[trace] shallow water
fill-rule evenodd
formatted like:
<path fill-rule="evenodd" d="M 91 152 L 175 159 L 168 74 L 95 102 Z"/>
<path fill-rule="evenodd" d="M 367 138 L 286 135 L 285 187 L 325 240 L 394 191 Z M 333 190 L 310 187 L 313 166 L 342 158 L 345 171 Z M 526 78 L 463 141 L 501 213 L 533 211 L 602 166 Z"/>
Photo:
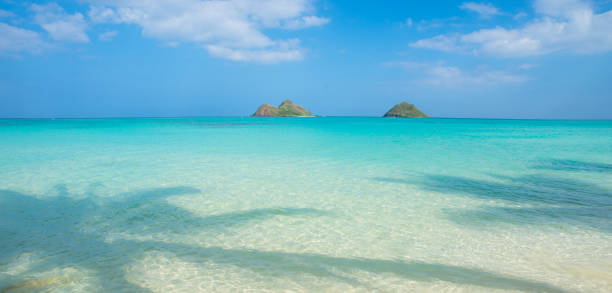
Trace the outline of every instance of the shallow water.
<path fill-rule="evenodd" d="M 251 291 L 366 292 L 374 291 L 479 292 L 608 292 L 612 286 L 612 121 L 523 121 L 519 120 L 331 118 L 244 118 L 52 120 L 0 120 L 0 292 L 144 292 Z"/>

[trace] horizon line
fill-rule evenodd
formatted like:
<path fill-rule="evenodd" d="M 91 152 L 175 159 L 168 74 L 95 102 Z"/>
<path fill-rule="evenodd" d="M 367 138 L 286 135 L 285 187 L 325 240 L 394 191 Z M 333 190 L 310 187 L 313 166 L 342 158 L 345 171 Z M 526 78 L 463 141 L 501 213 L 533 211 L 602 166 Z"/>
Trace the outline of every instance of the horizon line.
<path fill-rule="evenodd" d="M 254 117 L 250 115 L 246 116 L 232 115 L 204 115 L 202 116 L 111 116 L 89 117 L 85 116 L 81 117 L 65 117 L 60 116 L 56 117 L 0 117 L 0 120 L 8 120 L 12 119 L 25 120 L 83 120 L 128 119 L 181 119 L 214 118 L 378 118 L 407 120 L 450 119 L 481 120 L 521 120 L 544 121 L 612 121 L 612 118 L 596 118 L 592 119 L 586 118 L 579 118 L 575 119 L 569 118 L 510 118 L 488 117 L 439 117 L 417 118 L 401 118 L 377 116 L 355 115 L 357 116 L 345 115 L 326 115 L 317 115 L 310 117 Z"/>

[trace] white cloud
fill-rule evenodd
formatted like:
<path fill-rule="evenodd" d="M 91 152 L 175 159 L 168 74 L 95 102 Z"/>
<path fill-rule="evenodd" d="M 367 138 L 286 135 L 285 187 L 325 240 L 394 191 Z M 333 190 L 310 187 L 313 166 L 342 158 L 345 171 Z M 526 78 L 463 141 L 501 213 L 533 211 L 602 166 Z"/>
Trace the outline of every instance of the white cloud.
<path fill-rule="evenodd" d="M 118 23 L 121 21 L 115 10 L 107 7 L 101 6 L 91 6 L 87 14 L 90 21 L 94 23 Z"/>
<path fill-rule="evenodd" d="M 478 13 L 481 17 L 485 18 L 489 18 L 493 16 L 501 14 L 500 13 L 500 11 L 496 7 L 489 3 L 482 3 L 468 2 L 464 2 L 460 7 L 461 9 L 470 11 Z"/>
<path fill-rule="evenodd" d="M 262 50 L 240 49 L 240 50 L 214 45 L 208 45 L 206 48 L 212 56 L 237 61 L 253 61 L 263 63 L 276 63 L 284 61 L 291 61 L 303 59 L 303 53 L 299 50 L 295 50 L 272 49 Z"/>
<path fill-rule="evenodd" d="M 523 12 L 518 12 L 520 13 L 515 14 L 513 18 L 515 19 L 513 20 L 521 20 L 527 17 L 528 16 L 527 13 Z"/>
<path fill-rule="evenodd" d="M 299 29 L 324 25 L 331 20 L 314 15 L 314 8 L 310 0 L 209 0 L 205 1 L 195 0 L 161 0 L 155 1 L 121 0 L 88 0 L 93 5 L 88 15 L 92 21 L 99 22 L 136 24 L 141 27 L 143 36 L 157 39 L 166 44 L 194 43 L 203 47 L 213 56 L 232 60 L 271 63 L 282 61 L 302 60 L 304 52 L 295 41 L 284 39 L 274 40 L 263 32 L 268 29 Z"/>
<path fill-rule="evenodd" d="M 23 29 L 9 25 L 4 23 L 0 23 L 0 54 L 11 53 L 16 53 L 24 51 L 32 53 L 39 53 L 43 46 L 43 43 L 38 33 L 33 31 Z"/>
<path fill-rule="evenodd" d="M 465 50 L 465 47 L 457 41 L 457 37 L 455 36 L 438 35 L 434 37 L 426 39 L 419 40 L 411 44 L 411 47 L 417 48 L 421 48 L 432 49 L 447 52 L 454 52 L 461 51 Z"/>
<path fill-rule="evenodd" d="M 272 46 L 269 46 L 264 49 L 239 49 L 239 50 L 227 47 L 216 45 L 207 45 L 206 48 L 212 56 L 237 61 L 250 61 L 269 64 L 287 61 L 299 60 L 303 59 L 303 54 L 299 47 L 299 40 L 295 39 L 293 39 L 286 41 L 279 41 Z"/>
<path fill-rule="evenodd" d="M 101 41 L 110 41 L 114 39 L 114 38 L 118 33 L 118 31 L 108 31 L 99 35 L 98 38 Z"/>
<path fill-rule="evenodd" d="M 521 83 L 529 80 L 528 76 L 502 70 L 489 70 L 481 68 L 473 70 L 464 70 L 458 67 L 444 64 L 444 62 L 424 63 L 405 61 L 403 62 L 392 62 L 382 63 L 386 66 L 399 67 L 411 72 L 417 73 L 422 76 L 415 81 L 417 84 L 425 84 L 435 86 L 446 86 L 450 87 L 465 86 L 490 86 L 517 83 Z"/>
<path fill-rule="evenodd" d="M 589 54 L 612 51 L 612 10 L 599 14 L 594 13 L 593 8 L 583 1 L 573 0 L 536 0 L 534 5 L 535 11 L 540 16 L 520 28 L 510 29 L 500 27 L 479 30 L 468 34 L 446 35 L 441 35 L 428 39 L 420 40 L 411 44 L 412 47 L 433 49 L 454 52 L 471 52 L 502 57 L 513 57 L 534 56 L 558 52 L 567 52 L 581 54 Z"/>
<path fill-rule="evenodd" d="M 48 32 L 52 39 L 59 41 L 75 42 L 86 43 L 90 41 L 85 31 L 87 28 L 87 24 L 82 14 L 80 13 L 69 14 L 64 11 L 64 9 L 55 3 L 51 3 L 46 5 L 39 5 L 35 4 L 31 5 L 30 9 L 35 12 L 35 22 Z"/>
<path fill-rule="evenodd" d="M 538 0 L 534 2 L 534 8 L 536 12 L 541 13 L 546 15 L 557 16 L 563 16 L 570 17 L 574 14 L 579 13 L 583 13 L 592 14 L 592 8 L 590 4 L 582 0 Z"/>
<path fill-rule="evenodd" d="M 328 18 L 321 17 L 315 16 L 305 16 L 303 17 L 298 19 L 287 21 L 284 27 L 288 29 L 301 29 L 310 27 L 321 26 L 326 24 L 329 23 L 330 19 Z"/>

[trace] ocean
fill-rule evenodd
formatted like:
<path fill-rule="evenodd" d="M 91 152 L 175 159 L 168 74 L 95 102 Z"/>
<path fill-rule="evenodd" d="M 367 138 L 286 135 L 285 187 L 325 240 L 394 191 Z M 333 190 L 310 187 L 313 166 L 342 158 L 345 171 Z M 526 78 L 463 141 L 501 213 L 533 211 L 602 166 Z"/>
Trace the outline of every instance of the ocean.
<path fill-rule="evenodd" d="M 0 292 L 450 292 L 610 292 L 612 287 L 612 121 L 489 120 L 485 119 L 397 119 L 348 117 L 282 118 L 222 117 L 218 118 L 134 119 L 0 119 Z"/>

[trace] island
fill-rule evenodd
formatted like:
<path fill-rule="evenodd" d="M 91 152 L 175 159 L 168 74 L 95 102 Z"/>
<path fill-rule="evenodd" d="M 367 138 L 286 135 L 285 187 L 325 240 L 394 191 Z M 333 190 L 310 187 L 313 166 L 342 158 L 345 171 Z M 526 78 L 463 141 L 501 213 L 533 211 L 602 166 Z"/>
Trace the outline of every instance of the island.
<path fill-rule="evenodd" d="M 406 102 L 401 103 L 396 105 L 387 112 L 383 117 L 409 118 L 430 118 L 422 112 L 415 106 Z"/>
<path fill-rule="evenodd" d="M 301 106 L 294 104 L 291 100 L 287 99 L 278 106 L 280 107 L 275 107 L 268 104 L 261 105 L 257 110 L 251 117 L 316 117 L 307 110 Z"/>

